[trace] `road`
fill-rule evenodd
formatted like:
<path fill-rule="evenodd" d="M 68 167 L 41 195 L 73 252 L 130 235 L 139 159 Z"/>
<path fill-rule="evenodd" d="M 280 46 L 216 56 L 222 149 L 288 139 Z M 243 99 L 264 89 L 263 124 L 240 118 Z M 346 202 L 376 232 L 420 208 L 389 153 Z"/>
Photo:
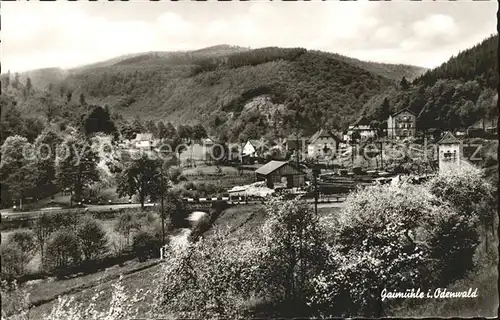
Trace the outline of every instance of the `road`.
<path fill-rule="evenodd" d="M 40 210 L 35 211 L 19 212 L 13 212 L 12 209 L 5 209 L 1 211 L 1 216 L 10 219 L 20 217 L 27 217 L 37 215 L 43 213 L 69 212 L 74 212 L 84 210 L 88 212 L 95 212 L 114 211 L 122 209 L 135 208 L 139 208 L 141 205 L 137 203 L 131 204 L 125 204 L 103 205 L 88 205 L 83 208 L 74 208 L 70 209 L 64 208 L 47 208 Z M 152 206 L 155 204 L 145 204 L 145 206 Z"/>
<path fill-rule="evenodd" d="M 45 210 L 41 210 L 24 212 L 12 212 L 12 209 L 5 209 L 0 212 L 3 219 L 10 219 L 8 220 L 19 218 L 29 219 L 43 213 L 71 212 L 75 212 L 83 210 L 87 212 L 95 212 L 116 211 L 122 209 L 137 208 L 141 207 L 139 203 L 134 203 L 130 204 L 98 205 L 87 205 L 83 208 L 63 209 L 65 208 L 46 208 Z M 344 198 L 332 198 L 330 199 L 320 199 L 318 203 L 318 208 L 337 207 L 344 207 L 345 205 Z M 244 205 L 259 204 L 263 202 L 259 200 L 258 201 L 236 202 L 231 203 L 234 205 Z M 205 203 L 193 203 L 193 205 L 205 206 L 210 207 L 210 202 Z M 314 204 L 314 199 L 305 199 L 306 203 Z M 158 206 L 158 204 L 147 203 L 145 206 Z"/>

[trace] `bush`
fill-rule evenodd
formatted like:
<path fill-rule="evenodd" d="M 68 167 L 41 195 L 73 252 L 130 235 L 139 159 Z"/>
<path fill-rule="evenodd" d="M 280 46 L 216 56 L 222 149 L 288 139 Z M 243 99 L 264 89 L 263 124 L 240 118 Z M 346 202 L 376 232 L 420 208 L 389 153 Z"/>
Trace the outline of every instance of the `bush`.
<path fill-rule="evenodd" d="M 263 261 L 265 261 L 265 252 L 263 243 L 258 238 L 244 241 L 233 240 L 226 235 L 216 230 L 211 238 L 198 241 L 185 251 L 177 251 L 174 246 L 168 253 L 168 262 L 164 264 L 159 276 L 160 277 L 155 296 L 156 303 L 166 309 L 175 313 L 177 317 L 199 319 L 241 318 L 244 312 L 245 302 L 261 294 L 267 286 Z"/>
<path fill-rule="evenodd" d="M 100 223 L 96 220 L 91 217 L 87 217 L 82 220 L 78 226 L 77 231 L 77 235 L 79 239 L 80 243 L 81 250 L 86 260 L 94 259 L 99 257 L 108 251 L 107 245 L 108 241 L 106 232 Z"/>
<path fill-rule="evenodd" d="M 369 187 L 357 192 L 330 227 L 332 231 L 329 265 L 315 281 L 316 290 L 311 303 L 328 316 L 384 316 L 384 309 L 401 300 L 381 301 L 381 289 L 404 291 L 413 288 L 420 288 L 425 291 L 429 288 L 443 287 L 451 283 L 454 279 L 464 277 L 473 267 L 473 257 L 479 235 L 469 228 L 472 222 L 461 218 L 457 212 L 433 196 L 425 186 L 416 186 L 404 183 L 399 185 Z"/>
<path fill-rule="evenodd" d="M 182 182 L 181 177 L 183 177 L 182 173 L 182 169 L 178 166 L 174 166 L 170 168 L 169 167 L 168 173 L 169 179 L 175 184 L 179 183 L 181 180 Z"/>
<path fill-rule="evenodd" d="M 80 262 L 81 254 L 78 237 L 76 235 L 72 230 L 66 228 L 56 231 L 52 236 L 47 246 L 45 261 L 43 263 L 47 266 L 49 270 L 60 270 L 68 267 Z"/>
<path fill-rule="evenodd" d="M 272 198 L 266 205 L 266 211 L 268 218 L 263 229 L 269 256 L 269 268 L 273 272 L 267 283 L 272 289 L 277 300 L 293 304 L 300 309 L 305 307 L 306 300 L 312 290 L 312 281 L 324 267 L 328 256 L 328 252 L 326 247 L 324 230 L 320 227 L 318 218 L 310 207 L 297 199 L 285 201 L 279 198 Z"/>
<path fill-rule="evenodd" d="M 133 242 L 133 248 L 138 258 L 141 262 L 151 258 L 159 256 L 159 251 L 161 247 L 161 240 L 150 231 L 144 230 L 140 230 L 134 237 Z"/>
<path fill-rule="evenodd" d="M 37 250 L 37 245 L 35 235 L 32 230 L 17 230 L 12 233 L 8 239 L 8 243 L 12 243 L 17 245 L 22 251 L 24 253 L 31 257 Z"/>
<path fill-rule="evenodd" d="M 59 212 L 52 214 L 48 214 L 47 216 L 52 226 L 53 230 L 57 230 L 63 228 L 67 228 L 75 231 L 78 223 L 78 216 L 83 213 L 83 211 L 79 211 L 77 212 Z"/>
<path fill-rule="evenodd" d="M 481 170 L 471 166 L 466 166 L 447 171 L 435 177 L 429 181 L 429 187 L 432 193 L 444 201 L 448 202 L 466 217 L 476 216 L 487 225 L 491 223 L 493 219 L 492 213 L 495 197 L 493 188 L 484 178 Z M 482 204 L 489 205 L 489 210 L 480 210 L 479 205 Z"/>
<path fill-rule="evenodd" d="M 128 246 L 130 242 L 130 236 L 132 231 L 139 228 L 140 226 L 139 220 L 136 213 L 130 211 L 126 211 L 126 212 L 121 213 L 115 225 L 115 230 L 121 234 L 126 238 L 127 244 Z"/>
<path fill-rule="evenodd" d="M 443 201 L 449 203 L 462 217 L 470 222 L 475 221 L 476 225 L 470 225 L 471 229 L 481 227 L 486 234 L 485 246 L 488 246 L 488 234 L 496 236 L 494 221 L 497 210 L 497 199 L 494 188 L 484 177 L 483 171 L 472 166 L 462 166 L 462 167 L 447 171 L 435 177 L 429 181 L 429 188 L 432 193 Z"/>
<path fill-rule="evenodd" d="M 25 267 L 27 263 L 25 256 L 21 248 L 15 243 L 4 244 L 5 245 L 0 246 L 1 268 L 2 279 L 6 279 L 9 280 L 16 277 L 23 275 L 25 270 Z"/>

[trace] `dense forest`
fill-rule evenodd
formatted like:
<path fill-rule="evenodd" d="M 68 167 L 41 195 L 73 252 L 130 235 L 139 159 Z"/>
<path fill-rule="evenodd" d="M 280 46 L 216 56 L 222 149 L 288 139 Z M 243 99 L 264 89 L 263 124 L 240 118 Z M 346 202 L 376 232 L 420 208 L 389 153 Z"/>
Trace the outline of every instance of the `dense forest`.
<path fill-rule="evenodd" d="M 42 91 L 48 91 L 60 98 L 71 93 L 73 98 L 67 101 L 63 110 L 80 103 L 77 98 L 83 94 L 89 105 L 108 105 L 111 110 L 127 119 L 141 118 L 145 121 L 149 119 L 170 121 L 176 124 L 194 124 L 201 121 L 206 123 L 210 134 L 232 141 L 249 138 L 259 138 L 263 135 L 274 137 L 282 137 L 297 129 L 308 136 L 323 126 L 342 128 L 357 117 L 363 105 L 374 95 L 394 85 L 394 72 L 401 74 L 397 77 L 421 72 L 421 68 L 400 65 L 391 70 L 392 76 L 386 76 L 387 65 L 369 63 L 336 55 L 310 51 L 300 48 L 281 48 L 273 47 L 250 50 L 238 47 L 216 46 L 202 50 L 180 53 L 148 53 L 123 57 L 99 64 L 67 71 L 63 81 L 57 81 L 57 72 L 51 69 L 51 76 L 44 77 L 32 72 L 31 76 L 36 77 L 36 87 Z M 271 96 L 271 102 L 267 110 L 274 115 L 271 120 L 268 116 L 255 111 L 247 112 L 244 107 L 255 98 L 264 95 Z M 54 79 L 54 83 L 42 83 L 44 79 Z M 21 80 L 28 81 L 29 77 L 21 75 Z M 78 114 L 88 112 L 84 107 Z M 371 71 L 365 69 L 372 65 Z"/>
<path fill-rule="evenodd" d="M 412 82 L 417 85 L 426 85 L 430 86 L 436 83 L 437 80 L 442 79 L 459 80 L 463 82 L 470 81 L 476 81 L 480 86 L 494 89 L 497 87 L 498 79 L 498 35 L 493 35 L 473 47 L 459 53 L 456 57 L 452 57 L 440 66 L 434 69 L 427 71 Z"/>
<path fill-rule="evenodd" d="M 154 52 L 129 55 L 70 70 L 50 69 L 37 70 L 21 74 L 2 74 L 2 141 L 6 135 L 21 134 L 30 140 L 37 136 L 44 124 L 57 123 L 61 126 L 84 127 L 83 119 L 97 106 L 107 107 L 119 132 L 130 130 L 130 123 L 162 120 L 175 126 L 203 123 L 209 134 L 222 140 L 234 142 L 259 137 L 278 138 L 297 132 L 309 136 L 320 128 L 344 130 L 362 114 L 371 121 L 383 122 L 390 113 L 407 107 L 418 115 L 418 126 L 422 129 L 437 128 L 448 129 L 465 128 L 479 123 L 484 126 L 493 125 L 487 120 L 497 116 L 496 102 L 498 97 L 494 89 L 497 82 L 496 48 L 499 36 L 492 36 L 474 47 L 464 51 L 437 68 L 426 72 L 418 67 L 367 62 L 335 54 L 296 48 L 283 48 L 271 47 L 252 50 L 245 48 L 222 45 L 189 52 Z"/>
<path fill-rule="evenodd" d="M 482 127 L 495 126 L 498 115 L 498 110 L 497 106 L 498 96 L 496 89 L 498 82 L 498 64 L 497 60 L 498 34 L 488 38 L 479 44 L 462 52 L 437 68 L 426 72 L 411 83 L 403 79 L 397 88 L 391 88 L 380 94 L 371 98 L 365 105 L 363 113 L 372 120 L 384 121 L 389 113 L 405 108 L 412 110 L 417 116 L 417 126 L 424 130 L 434 128 L 446 129 L 450 130 L 467 128 L 471 126 Z"/>

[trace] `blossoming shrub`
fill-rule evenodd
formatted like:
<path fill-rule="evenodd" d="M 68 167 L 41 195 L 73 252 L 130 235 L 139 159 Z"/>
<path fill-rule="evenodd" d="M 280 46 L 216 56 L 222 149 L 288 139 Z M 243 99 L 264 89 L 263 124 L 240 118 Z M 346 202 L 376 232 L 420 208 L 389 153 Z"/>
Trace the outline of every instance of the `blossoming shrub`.
<path fill-rule="evenodd" d="M 492 225 L 496 202 L 495 190 L 491 184 L 485 179 L 481 170 L 471 165 L 456 168 L 443 172 L 429 181 L 429 188 L 431 192 L 439 198 L 449 203 L 459 211 L 463 215 L 467 217 L 472 217 L 476 216 L 487 226 Z"/>
<path fill-rule="evenodd" d="M 444 227 L 450 230 L 456 230 L 456 224 L 466 225 L 461 241 L 455 243 L 455 246 L 451 246 L 452 239 L 447 240 L 451 243 L 435 252 L 435 256 L 440 258 L 447 267 L 443 272 L 442 279 L 449 281 L 457 280 L 463 277 L 459 270 L 463 264 L 471 265 L 471 252 L 467 252 L 466 256 L 458 254 L 462 246 L 469 246 L 477 242 L 477 234 L 481 234 L 481 238 L 484 245 L 478 253 L 480 261 L 498 261 L 496 247 L 490 245 L 491 241 L 497 241 L 495 228 L 497 205 L 497 198 L 495 194 L 495 189 L 484 177 L 482 170 L 470 165 L 465 165 L 442 173 L 429 181 L 429 189 L 434 195 L 454 208 L 460 215 L 453 221 L 443 221 Z"/>
<path fill-rule="evenodd" d="M 328 253 L 325 241 L 325 231 L 320 227 L 318 218 L 310 206 L 297 199 L 286 201 L 280 198 L 271 198 L 266 205 L 267 220 L 264 225 L 263 232 L 266 246 L 267 258 L 267 267 L 270 272 L 267 282 L 273 292 L 274 298 L 278 302 L 282 302 L 292 308 L 295 313 L 306 308 L 306 299 L 312 292 L 312 279 L 324 268 L 328 257 Z"/>
<path fill-rule="evenodd" d="M 13 281 L 1 280 L 0 284 L 1 304 L 1 319 L 22 320 L 29 319 L 29 309 L 30 303 L 29 298 L 30 294 L 26 290 L 20 288 L 15 280 Z"/>
<path fill-rule="evenodd" d="M 381 291 L 385 289 L 402 291 L 413 288 L 430 288 L 442 285 L 450 283 L 453 279 L 444 275 L 449 271 L 447 264 L 455 261 L 454 277 L 463 276 L 473 267 L 472 256 L 479 236 L 471 229 L 472 221 L 461 218 L 459 214 L 431 194 L 426 187 L 403 183 L 398 185 L 384 186 L 375 186 L 357 191 L 331 227 L 333 235 L 330 250 L 329 265 L 315 281 L 316 293 L 310 301 L 323 315 L 336 316 L 382 316 L 389 303 L 381 301 Z M 462 259 L 465 263 L 457 264 Z M 441 257 L 447 257 L 445 262 Z M 390 302 L 397 303 L 397 299 Z"/>
<path fill-rule="evenodd" d="M 160 274 L 161 279 L 155 295 L 157 314 L 168 310 L 180 317 L 187 318 L 211 319 L 218 318 L 242 318 L 244 309 L 244 302 L 262 291 L 266 284 L 263 280 L 263 266 L 264 256 L 263 247 L 258 240 L 236 241 L 219 231 L 215 230 L 213 236 L 209 239 L 202 239 L 191 245 L 185 250 L 172 248 Z"/>

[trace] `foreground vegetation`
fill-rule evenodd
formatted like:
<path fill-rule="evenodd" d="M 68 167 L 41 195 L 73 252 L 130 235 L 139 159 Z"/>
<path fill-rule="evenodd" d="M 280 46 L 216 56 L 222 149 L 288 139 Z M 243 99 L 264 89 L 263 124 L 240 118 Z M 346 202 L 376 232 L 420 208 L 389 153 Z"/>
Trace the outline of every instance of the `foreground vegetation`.
<path fill-rule="evenodd" d="M 152 290 L 125 291 L 125 279 L 115 283 L 110 303 L 96 308 L 96 302 L 77 302 L 63 298 L 55 305 L 47 319 L 101 319 L 106 316 L 116 319 L 139 316 L 166 316 L 208 318 L 232 318 L 282 316 L 368 316 L 409 315 L 424 311 L 433 316 L 442 316 L 435 300 L 382 300 L 380 293 L 384 289 L 420 288 L 425 291 L 437 288 L 461 289 L 468 286 L 482 285 L 497 277 L 495 272 L 497 236 L 492 226 L 496 203 L 492 187 L 482 179 L 480 171 L 473 168 L 463 168 L 458 171 L 439 176 L 424 185 L 403 184 L 390 186 L 376 186 L 357 191 L 346 207 L 332 218 L 319 220 L 310 208 L 297 200 L 272 199 L 265 206 L 261 231 L 245 237 L 237 236 L 238 230 L 213 229 L 208 237 L 196 238 L 187 249 L 172 247 L 169 256 L 156 273 Z M 488 299 L 481 292 L 479 300 L 449 300 L 445 302 L 449 311 L 455 303 L 456 315 L 471 315 L 492 316 L 498 301 L 491 301 L 483 313 L 475 309 L 479 303 Z M 491 286 L 478 288 L 490 292 Z"/>

